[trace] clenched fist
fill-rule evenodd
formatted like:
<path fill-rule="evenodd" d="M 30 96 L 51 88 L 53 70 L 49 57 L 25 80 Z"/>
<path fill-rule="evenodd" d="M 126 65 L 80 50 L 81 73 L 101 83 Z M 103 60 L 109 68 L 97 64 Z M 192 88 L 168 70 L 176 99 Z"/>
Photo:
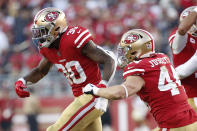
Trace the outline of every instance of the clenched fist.
<path fill-rule="evenodd" d="M 82 90 L 84 91 L 82 92 L 86 94 L 97 95 L 97 93 L 99 89 L 96 85 L 91 84 L 87 84 Z"/>
<path fill-rule="evenodd" d="M 27 88 L 27 87 L 23 81 L 19 79 L 19 80 L 15 82 L 15 90 L 17 95 L 22 98 L 27 97 L 31 96 L 30 95 L 30 93 L 28 93 L 30 92 L 23 90 Z"/>

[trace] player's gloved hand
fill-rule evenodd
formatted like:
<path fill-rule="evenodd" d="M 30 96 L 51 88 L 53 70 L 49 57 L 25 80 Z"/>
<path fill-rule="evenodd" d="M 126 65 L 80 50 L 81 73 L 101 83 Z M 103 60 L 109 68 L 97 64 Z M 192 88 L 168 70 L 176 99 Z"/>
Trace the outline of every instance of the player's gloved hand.
<path fill-rule="evenodd" d="M 23 79 L 19 79 L 19 80 L 15 82 L 15 90 L 17 95 L 22 98 L 27 97 L 31 96 L 30 95 L 30 93 L 29 92 L 24 90 L 25 89 L 28 87 L 25 85 L 25 80 Z"/>
<path fill-rule="evenodd" d="M 98 92 L 100 89 L 98 88 L 106 88 L 107 82 L 105 80 L 101 80 L 99 84 L 96 85 L 92 84 L 88 84 L 82 89 L 83 93 L 87 94 L 91 94 L 96 96 L 96 101 L 95 108 L 103 112 L 106 112 L 108 104 L 108 100 L 104 98 L 100 97 L 97 97 L 98 93 Z"/>
<path fill-rule="evenodd" d="M 88 84 L 82 89 L 83 93 L 88 94 L 97 95 L 99 89 L 96 85 L 90 84 Z"/>
<path fill-rule="evenodd" d="M 100 88 L 105 88 L 107 87 L 103 84 L 99 84 L 96 86 L 97 85 L 90 84 L 88 84 L 82 89 L 83 93 L 88 94 L 95 95 L 96 97 L 96 101 L 95 108 L 103 112 L 106 112 L 108 104 L 108 100 L 104 98 L 100 97 L 97 97 L 97 94 L 100 89 L 97 87 L 98 85 Z"/>
<path fill-rule="evenodd" d="M 101 80 L 99 84 L 95 85 L 93 84 L 88 83 L 90 84 L 88 84 L 82 89 L 83 93 L 88 94 L 97 95 L 97 93 L 100 87 L 101 88 L 106 88 L 107 82 L 105 80 Z"/>

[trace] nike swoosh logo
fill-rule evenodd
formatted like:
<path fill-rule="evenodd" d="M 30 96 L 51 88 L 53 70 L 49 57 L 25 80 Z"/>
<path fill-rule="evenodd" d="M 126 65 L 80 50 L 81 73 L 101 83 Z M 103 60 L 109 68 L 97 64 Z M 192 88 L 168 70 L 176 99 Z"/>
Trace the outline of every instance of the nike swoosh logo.
<path fill-rule="evenodd" d="M 66 60 L 67 59 L 63 59 L 59 60 L 59 62 L 65 62 Z"/>

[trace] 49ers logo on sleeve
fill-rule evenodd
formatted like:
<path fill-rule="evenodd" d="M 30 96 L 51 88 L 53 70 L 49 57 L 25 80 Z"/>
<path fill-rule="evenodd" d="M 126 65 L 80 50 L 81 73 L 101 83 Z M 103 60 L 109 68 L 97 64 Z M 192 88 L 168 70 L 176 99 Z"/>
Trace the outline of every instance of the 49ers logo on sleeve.
<path fill-rule="evenodd" d="M 135 34 L 131 34 L 127 36 L 124 41 L 125 44 L 129 44 L 135 42 L 139 39 L 139 36 Z"/>
<path fill-rule="evenodd" d="M 53 21 L 57 19 L 59 15 L 59 12 L 55 11 L 54 12 L 50 12 L 45 16 L 45 20 L 48 21 L 52 22 Z"/>

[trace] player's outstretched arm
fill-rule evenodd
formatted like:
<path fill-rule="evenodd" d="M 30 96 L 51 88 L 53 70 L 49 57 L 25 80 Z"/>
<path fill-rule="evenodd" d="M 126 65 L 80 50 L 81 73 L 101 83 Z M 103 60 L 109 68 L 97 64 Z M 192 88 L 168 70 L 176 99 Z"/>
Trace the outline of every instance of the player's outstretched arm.
<path fill-rule="evenodd" d="M 103 64 L 104 70 L 103 77 L 102 79 L 106 81 L 110 81 L 112 78 L 115 72 L 116 66 L 115 57 L 110 52 L 106 51 L 100 47 L 95 44 L 94 43 L 91 39 L 83 48 L 82 50 L 82 54 L 83 54 L 90 58 L 91 60 L 95 61 L 100 64 Z"/>
<path fill-rule="evenodd" d="M 26 84 L 31 83 L 35 83 L 39 81 L 41 79 L 46 75 L 47 75 L 49 71 L 53 64 L 50 62 L 45 58 L 43 58 L 38 66 L 32 70 L 29 74 L 24 77 L 24 80 L 28 83 Z"/>
<path fill-rule="evenodd" d="M 184 18 L 180 23 L 178 29 L 178 33 L 181 35 L 185 35 L 189 29 L 190 29 L 193 24 L 196 24 L 197 16 L 197 11 L 192 11 L 194 12 L 189 13 L 189 15 Z"/>
<path fill-rule="evenodd" d="M 129 96 L 134 95 L 136 93 L 144 86 L 145 82 L 140 76 L 128 76 L 125 81 L 125 82 L 120 85 L 116 85 L 108 88 L 98 88 L 95 86 L 90 84 L 83 88 L 83 92 L 86 94 L 92 94 L 98 96 L 103 97 L 107 99 L 114 100 L 126 98 Z"/>
<path fill-rule="evenodd" d="M 28 87 L 26 85 L 28 84 L 35 83 L 44 77 L 49 71 L 53 64 L 48 61 L 47 59 L 43 58 L 38 66 L 32 70 L 29 74 L 24 77 L 19 79 L 19 80 L 15 82 L 15 90 L 18 96 L 24 98 L 24 97 L 28 97 L 30 94 L 29 92 L 24 90 L 24 89 Z"/>

